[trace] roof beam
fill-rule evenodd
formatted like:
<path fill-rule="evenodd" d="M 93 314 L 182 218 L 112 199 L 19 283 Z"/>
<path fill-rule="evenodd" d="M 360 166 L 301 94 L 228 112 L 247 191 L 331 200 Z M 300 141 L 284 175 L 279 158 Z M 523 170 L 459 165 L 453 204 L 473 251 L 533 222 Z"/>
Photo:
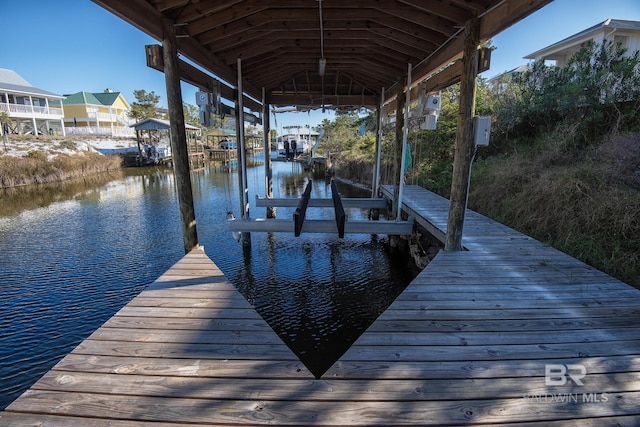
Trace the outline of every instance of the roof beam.
<path fill-rule="evenodd" d="M 160 24 L 164 17 L 186 26 L 180 28 L 180 33 L 185 36 L 178 39 L 178 52 L 214 76 L 235 88 L 237 59 L 241 57 L 244 74 L 243 85 L 246 94 L 255 100 L 262 99 L 262 87 L 270 91 L 281 88 L 281 95 L 297 95 L 307 102 L 322 102 L 322 91 L 337 93 L 342 103 L 346 96 L 363 94 L 373 97 L 383 86 L 389 89 L 406 71 L 406 63 L 413 63 L 413 84 L 427 79 L 437 86 L 455 80 L 456 68 L 451 68 L 438 75 L 438 71 L 461 57 L 463 48 L 460 36 L 466 24 L 473 18 L 480 20 L 482 41 L 491 37 L 552 0 L 360 0 L 353 2 L 341 0 L 322 0 L 324 55 L 328 62 L 325 76 L 321 78 L 317 73 L 320 54 L 319 13 L 317 0 L 129 0 L 92 0 L 158 40 L 163 36 Z M 391 100 L 398 91 L 389 90 Z"/>
<path fill-rule="evenodd" d="M 399 7 L 385 8 L 376 8 L 380 12 L 401 19 L 407 22 L 412 23 L 439 33 L 446 37 L 450 34 L 451 30 L 455 25 L 453 22 L 446 22 L 446 20 L 442 20 L 437 17 L 408 6 L 401 5 L 398 3 Z"/>
<path fill-rule="evenodd" d="M 380 19 L 375 21 L 379 26 L 368 28 L 368 31 L 383 37 L 399 41 L 410 46 L 417 44 L 421 45 L 425 44 L 429 46 L 428 50 L 435 49 L 448 39 L 440 34 L 427 28 L 423 28 L 417 25 L 405 23 L 398 19 Z"/>
<path fill-rule="evenodd" d="M 481 43 L 494 36 L 525 17 L 552 1 L 553 0 L 528 0 L 527 2 L 517 1 L 505 1 L 501 2 L 495 7 L 487 11 L 480 17 L 480 41 Z M 438 50 L 432 54 L 419 64 L 413 70 L 413 82 L 419 82 L 461 57 L 463 50 L 463 37 L 454 35 Z M 387 102 L 395 97 L 395 94 L 387 98 Z M 462 34 L 462 28 L 459 33 Z"/>
<path fill-rule="evenodd" d="M 178 59 L 178 67 L 180 75 L 180 79 L 201 89 L 211 91 L 214 89 L 214 77 L 207 74 L 183 60 Z M 153 51 L 152 59 L 147 55 L 147 66 L 164 73 L 164 63 L 162 54 L 163 50 L 162 46 L 158 45 L 151 45 L 146 48 Z M 221 82 L 220 87 L 220 96 L 232 102 L 235 98 L 235 90 L 231 87 Z M 244 105 L 252 111 L 256 112 L 260 112 L 262 108 L 262 104 L 244 95 Z"/>
<path fill-rule="evenodd" d="M 340 96 L 332 95 L 327 95 L 312 98 L 307 94 L 296 95 L 290 94 L 280 94 L 272 91 L 270 100 L 272 105 L 279 106 L 302 105 L 300 106 L 317 105 L 332 106 L 357 107 L 361 106 L 370 108 L 374 108 L 378 103 L 378 97 L 375 95 L 344 95 Z"/>
<path fill-rule="evenodd" d="M 180 19 L 180 22 L 185 22 L 190 23 L 206 15 L 210 15 L 214 14 L 238 4 L 242 3 L 245 0 L 201 0 L 194 4 L 192 0 L 184 1 L 182 6 L 179 9 L 175 7 L 168 8 L 166 3 L 171 2 L 175 2 L 175 0 L 161 0 L 157 6 L 162 12 L 169 12 L 169 9 L 174 9 L 174 19 Z"/>
<path fill-rule="evenodd" d="M 145 0 L 129 0 L 125 2 L 118 0 L 92 0 L 97 4 L 144 32 L 159 41 L 162 41 L 162 15 Z M 178 39 L 178 50 L 195 63 L 210 71 L 223 80 L 233 85 L 237 84 L 237 77 L 232 67 L 223 62 L 219 58 L 207 51 L 191 37 Z M 245 84 L 245 92 L 257 99 L 261 99 L 261 91 L 250 84 Z"/>
<path fill-rule="evenodd" d="M 399 0 L 399 2 L 423 11 L 443 18 L 450 21 L 456 25 L 461 26 L 469 19 L 469 14 L 468 12 L 453 5 L 443 0 L 431 0 L 427 2 L 420 0 Z"/>

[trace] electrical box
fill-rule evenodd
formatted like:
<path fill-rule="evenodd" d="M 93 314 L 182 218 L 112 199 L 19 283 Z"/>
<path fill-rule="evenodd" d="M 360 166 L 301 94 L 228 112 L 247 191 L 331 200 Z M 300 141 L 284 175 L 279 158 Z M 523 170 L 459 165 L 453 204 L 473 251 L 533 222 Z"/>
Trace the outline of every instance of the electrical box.
<path fill-rule="evenodd" d="M 431 110 L 433 111 L 431 112 L 425 116 L 425 121 L 421 123 L 420 128 L 423 130 L 435 130 L 437 126 L 437 122 L 438 116 L 435 111 Z"/>
<path fill-rule="evenodd" d="M 213 121 L 212 121 L 210 112 L 208 110 L 201 108 L 199 114 L 200 121 L 200 125 L 206 127 L 211 126 L 213 125 Z"/>
<path fill-rule="evenodd" d="M 210 102 L 209 97 L 209 92 L 199 91 L 197 92 L 196 93 L 196 104 L 199 106 L 205 106 L 209 105 Z"/>
<path fill-rule="evenodd" d="M 473 120 L 474 128 L 474 142 L 476 147 L 481 146 L 487 146 L 489 145 L 492 116 L 475 116 Z"/>
<path fill-rule="evenodd" d="M 425 108 L 430 109 L 440 110 L 441 108 L 441 97 L 437 95 L 429 95 L 427 99 L 427 102 Z"/>

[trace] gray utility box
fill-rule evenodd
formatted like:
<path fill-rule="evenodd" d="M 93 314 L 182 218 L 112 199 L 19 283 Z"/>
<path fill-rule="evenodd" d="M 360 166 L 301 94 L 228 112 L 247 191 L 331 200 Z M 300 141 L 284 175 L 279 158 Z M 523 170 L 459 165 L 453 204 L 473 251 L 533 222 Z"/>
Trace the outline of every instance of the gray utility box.
<path fill-rule="evenodd" d="M 487 146 L 489 145 L 492 116 L 475 116 L 473 120 L 474 120 L 474 142 L 476 146 Z"/>

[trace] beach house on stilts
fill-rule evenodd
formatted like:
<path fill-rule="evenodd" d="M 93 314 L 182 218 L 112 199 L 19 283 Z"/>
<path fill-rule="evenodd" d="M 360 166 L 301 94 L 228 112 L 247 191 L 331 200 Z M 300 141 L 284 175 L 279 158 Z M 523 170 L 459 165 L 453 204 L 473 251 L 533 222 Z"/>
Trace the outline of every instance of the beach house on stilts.
<path fill-rule="evenodd" d="M 35 135 L 52 134 L 65 135 L 63 119 L 63 111 L 61 103 L 63 96 L 35 87 L 13 70 L 0 68 L 0 112 L 6 112 L 9 118 L 0 129 L 1 134 L 7 133 L 20 134 L 31 134 Z"/>

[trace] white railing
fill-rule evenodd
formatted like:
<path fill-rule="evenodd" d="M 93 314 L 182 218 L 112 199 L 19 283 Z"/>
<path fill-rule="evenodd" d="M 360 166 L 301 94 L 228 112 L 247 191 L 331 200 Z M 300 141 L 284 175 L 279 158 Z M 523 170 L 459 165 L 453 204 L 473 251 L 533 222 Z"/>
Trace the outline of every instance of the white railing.
<path fill-rule="evenodd" d="M 0 111 L 5 111 L 11 114 L 32 115 L 36 115 L 43 116 L 41 115 L 63 116 L 63 112 L 62 108 L 36 106 L 19 104 L 8 103 L 0 103 Z"/>
<path fill-rule="evenodd" d="M 81 127 L 65 127 L 65 131 L 67 135 L 104 135 L 116 137 L 135 137 L 135 132 L 133 128 L 125 127 L 102 127 L 91 126 L 87 127 L 83 126 Z"/>
<path fill-rule="evenodd" d="M 94 112 L 88 114 L 88 118 L 95 119 L 105 122 L 112 122 L 113 120 L 113 115 L 112 115 L 108 113 Z"/>
<path fill-rule="evenodd" d="M 134 122 L 127 117 L 123 117 L 117 114 L 106 113 L 98 112 L 93 112 L 88 114 L 88 118 L 91 119 L 101 121 L 99 122 L 117 123 L 128 126 Z"/>

